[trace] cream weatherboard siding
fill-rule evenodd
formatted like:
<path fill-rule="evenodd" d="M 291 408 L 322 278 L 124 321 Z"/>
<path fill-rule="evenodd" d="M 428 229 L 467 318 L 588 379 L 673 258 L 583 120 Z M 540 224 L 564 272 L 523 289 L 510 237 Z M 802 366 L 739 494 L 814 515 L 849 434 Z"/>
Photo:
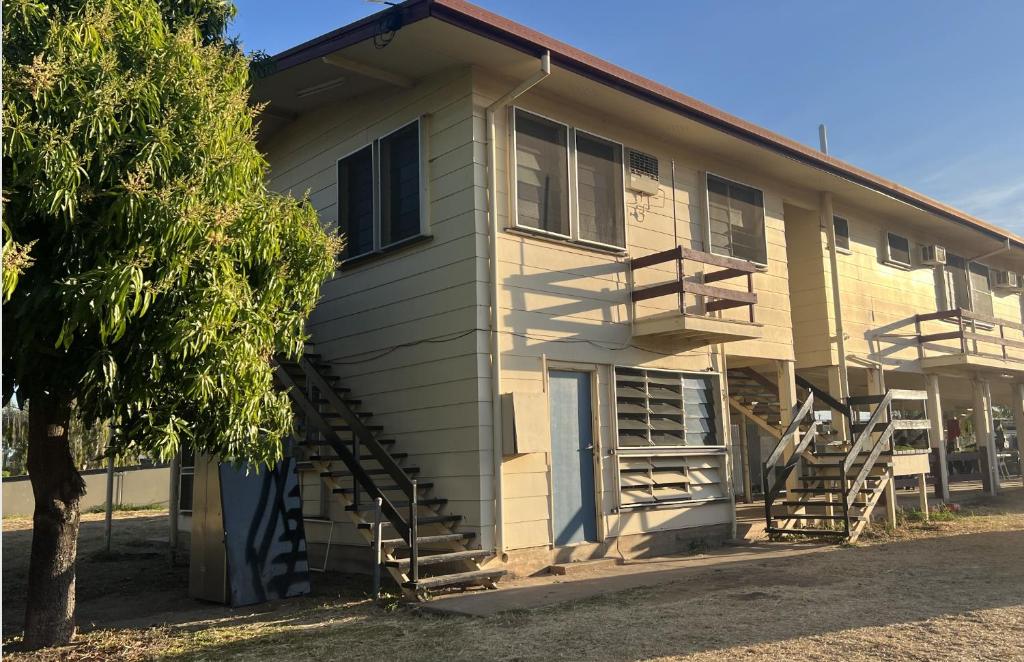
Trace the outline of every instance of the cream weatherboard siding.
<path fill-rule="evenodd" d="M 484 155 L 475 142 L 470 71 L 464 68 L 431 77 L 408 89 L 386 88 L 300 118 L 268 146 L 273 189 L 298 195 L 308 192 L 325 226 L 335 229 L 337 222 L 336 160 L 423 115 L 428 153 L 422 164 L 429 182 L 429 239 L 341 269 L 322 289 L 322 298 L 308 325 L 319 354 L 334 365 L 343 382 L 385 428 L 384 436 L 397 439 L 396 449 L 410 454 L 409 464 L 421 467 L 421 475 L 435 483 L 434 491 L 448 499 L 448 509 L 465 517 L 463 529 L 479 533 L 486 545 L 493 529 L 491 471 L 490 396 L 479 377 L 488 367 L 486 336 L 477 330 L 486 324 L 486 308 L 481 308 L 486 270 L 482 255 L 486 242 L 477 223 L 486 203 L 473 177 Z M 304 482 L 307 515 L 321 511 L 319 480 L 315 472 L 306 472 Z M 310 524 L 309 538 L 314 542 L 325 541 L 326 525 Z M 346 520 L 337 500 L 329 501 L 335 520 Z M 393 347 L 428 339 L 447 340 L 389 351 Z M 335 540 L 356 540 L 351 531 L 335 531 Z"/>

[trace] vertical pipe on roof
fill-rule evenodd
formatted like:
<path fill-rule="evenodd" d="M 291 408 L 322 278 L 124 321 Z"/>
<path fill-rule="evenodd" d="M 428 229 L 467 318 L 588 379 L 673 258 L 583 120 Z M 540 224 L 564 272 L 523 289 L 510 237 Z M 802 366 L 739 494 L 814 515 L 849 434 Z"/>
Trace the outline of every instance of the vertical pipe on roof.
<path fill-rule="evenodd" d="M 501 363 L 500 358 L 499 269 L 497 252 L 499 223 L 497 216 L 496 124 L 495 120 L 496 112 L 509 104 L 539 83 L 550 74 L 550 52 L 546 51 L 540 59 L 540 70 L 487 107 L 485 116 L 488 146 L 487 152 L 489 241 L 490 259 L 490 360 L 492 407 L 492 446 L 495 535 L 494 540 L 495 553 L 500 556 L 505 550 L 503 531 L 504 523 L 501 487 L 503 451 L 501 409 Z"/>

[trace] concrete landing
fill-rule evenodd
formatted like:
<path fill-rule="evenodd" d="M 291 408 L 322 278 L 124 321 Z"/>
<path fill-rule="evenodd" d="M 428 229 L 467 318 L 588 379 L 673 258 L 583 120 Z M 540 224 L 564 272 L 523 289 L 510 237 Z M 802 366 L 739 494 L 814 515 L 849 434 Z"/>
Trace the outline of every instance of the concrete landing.
<path fill-rule="evenodd" d="M 421 605 L 417 608 L 435 614 L 487 617 L 514 610 L 531 610 L 556 604 L 582 600 L 605 594 L 685 580 L 689 574 L 715 566 L 741 562 L 766 561 L 834 550 L 837 546 L 829 544 L 796 542 L 792 543 L 755 543 L 738 548 L 723 548 L 699 555 L 658 557 L 630 560 L 624 562 L 595 564 L 590 568 L 577 568 L 568 576 L 547 575 L 502 581 L 499 589 L 443 595 Z"/>

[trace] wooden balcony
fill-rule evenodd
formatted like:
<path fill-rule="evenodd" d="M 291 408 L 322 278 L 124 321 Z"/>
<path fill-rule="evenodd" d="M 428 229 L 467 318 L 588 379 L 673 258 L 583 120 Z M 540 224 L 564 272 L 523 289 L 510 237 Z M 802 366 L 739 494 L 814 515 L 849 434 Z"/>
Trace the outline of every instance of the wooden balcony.
<path fill-rule="evenodd" d="M 675 345 L 693 347 L 762 337 L 762 326 L 755 321 L 757 298 L 753 285 L 753 274 L 759 270 L 755 265 L 742 260 L 693 250 L 678 246 L 669 250 L 629 260 L 632 329 L 634 337 L 667 341 Z"/>
<path fill-rule="evenodd" d="M 919 315 L 914 319 L 919 360 L 922 368 L 927 369 L 959 367 L 1008 371 L 1024 371 L 1024 324 L 994 317 L 958 308 Z"/>

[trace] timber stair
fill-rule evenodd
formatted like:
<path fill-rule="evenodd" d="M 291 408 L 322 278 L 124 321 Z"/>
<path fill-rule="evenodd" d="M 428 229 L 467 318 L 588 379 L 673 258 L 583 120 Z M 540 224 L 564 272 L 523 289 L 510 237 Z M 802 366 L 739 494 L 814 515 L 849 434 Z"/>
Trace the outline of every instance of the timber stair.
<path fill-rule="evenodd" d="M 900 432 L 927 429 L 927 420 L 894 417 L 894 400 L 920 401 L 926 398 L 923 392 L 894 390 L 881 395 L 851 397 L 843 404 L 799 377 L 798 383 L 809 395 L 794 411 L 791 422 L 779 437 L 779 443 L 761 468 L 765 487 L 765 508 L 766 530 L 771 538 L 792 535 L 836 537 L 854 542 L 870 522 L 872 512 L 893 480 L 893 450 Z M 818 436 L 819 421 L 814 413 L 815 399 L 833 409 L 833 419 L 858 421 L 849 427 L 849 442 L 820 443 Z M 729 376 L 731 388 L 733 375 L 731 370 Z"/>
<path fill-rule="evenodd" d="M 385 534 L 381 535 L 382 565 L 409 598 L 417 599 L 448 587 L 483 586 L 493 589 L 506 570 L 481 565 L 494 556 L 494 551 L 471 547 L 476 540 L 475 532 L 457 530 L 464 518 L 461 514 L 445 512 L 450 500 L 433 494 L 434 481 L 419 479 L 422 468 L 407 463 L 411 454 L 395 451 L 396 439 L 383 437 L 384 426 L 376 422 L 372 411 L 362 410 L 362 400 L 350 397 L 352 391 L 339 385 L 341 380 L 319 354 L 306 352 L 299 361 L 276 360 L 274 377 L 279 388 L 288 392 L 304 435 L 292 444 L 299 454 L 296 471 L 315 474 L 342 504 L 342 511 L 367 543 L 373 544 L 377 517 Z M 331 522 L 329 517 L 313 517 L 308 520 Z"/>

